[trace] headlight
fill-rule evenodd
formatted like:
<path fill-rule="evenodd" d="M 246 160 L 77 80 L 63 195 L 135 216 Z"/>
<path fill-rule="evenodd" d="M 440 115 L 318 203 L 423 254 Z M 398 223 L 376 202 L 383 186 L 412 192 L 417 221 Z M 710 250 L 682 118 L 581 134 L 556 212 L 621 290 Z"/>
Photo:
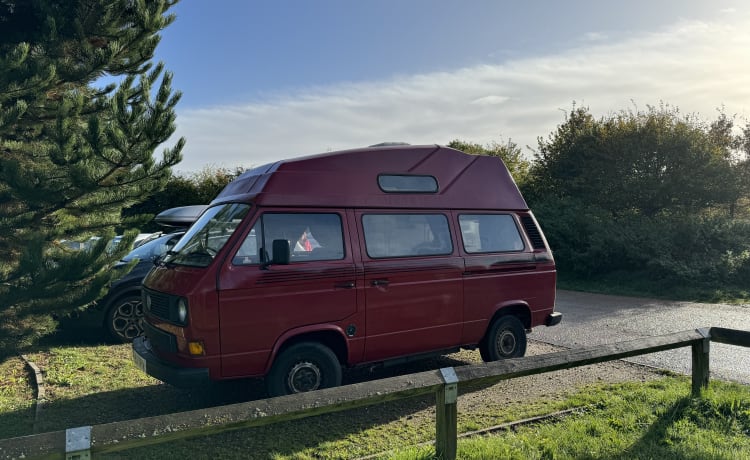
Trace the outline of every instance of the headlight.
<path fill-rule="evenodd" d="M 150 310 L 152 301 L 150 294 L 146 293 L 145 293 L 143 297 L 144 297 L 144 305 L 146 309 L 146 310 Z"/>
<path fill-rule="evenodd" d="M 182 298 L 178 300 L 177 307 L 177 318 L 179 322 L 184 324 L 186 322 L 188 311 L 187 303 L 186 300 Z"/>

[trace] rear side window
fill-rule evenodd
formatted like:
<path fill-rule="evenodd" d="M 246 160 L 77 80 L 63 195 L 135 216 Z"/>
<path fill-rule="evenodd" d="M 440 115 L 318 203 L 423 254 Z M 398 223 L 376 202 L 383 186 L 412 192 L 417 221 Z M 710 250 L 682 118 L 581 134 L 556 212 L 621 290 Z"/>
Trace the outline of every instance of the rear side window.
<path fill-rule="evenodd" d="M 478 253 L 501 252 L 519 251 L 524 249 L 524 244 L 515 221 L 511 215 L 505 214 L 465 214 L 459 216 L 459 220 L 464 248 L 467 253 Z"/>
<path fill-rule="evenodd" d="M 257 264 L 261 262 L 260 251 L 265 249 L 268 253 L 269 260 L 273 258 L 272 249 L 272 242 L 276 239 L 285 239 L 290 242 L 291 250 L 291 263 L 322 260 L 334 260 L 343 259 L 344 253 L 342 222 L 339 214 L 327 213 L 265 213 L 253 227 L 238 251 L 233 261 L 235 265 Z"/>
<path fill-rule="evenodd" d="M 441 214 L 368 214 L 362 216 L 362 222 L 367 253 L 370 258 L 379 258 L 452 254 L 453 248 L 447 218 Z"/>

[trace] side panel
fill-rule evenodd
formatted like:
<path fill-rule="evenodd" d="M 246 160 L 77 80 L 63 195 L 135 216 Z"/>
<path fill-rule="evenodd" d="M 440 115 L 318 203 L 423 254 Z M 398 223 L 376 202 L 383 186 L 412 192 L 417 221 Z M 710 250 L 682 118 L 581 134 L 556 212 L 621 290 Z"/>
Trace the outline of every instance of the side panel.
<path fill-rule="evenodd" d="M 501 252 L 479 252 L 471 247 L 472 243 L 459 234 L 460 251 L 466 262 L 466 269 L 464 275 L 465 301 L 465 327 L 462 340 L 466 343 L 478 343 L 483 336 L 495 312 L 500 308 L 513 305 L 527 305 L 531 314 L 529 328 L 543 324 L 544 319 L 554 308 L 556 275 L 554 263 L 550 261 L 539 262 L 536 253 L 545 251 L 534 251 L 515 213 L 494 213 L 483 211 L 458 211 L 453 213 L 455 222 L 460 222 L 459 216 L 464 215 L 489 214 L 510 215 L 523 241 L 523 248 Z"/>
<path fill-rule="evenodd" d="M 341 211 L 302 209 L 297 210 L 283 209 L 284 213 L 311 213 L 318 212 L 339 215 L 344 231 L 344 254 L 341 260 L 324 260 L 301 262 L 293 262 L 288 265 L 272 265 L 262 270 L 259 265 L 234 265 L 230 256 L 220 275 L 220 311 L 222 359 L 222 375 L 226 377 L 262 375 L 267 367 L 272 350 L 281 336 L 287 331 L 311 325 L 326 323 L 346 326 L 346 319 L 356 314 L 357 309 L 355 268 L 348 236 L 346 215 Z M 263 209 L 258 219 L 264 214 L 281 210 Z"/>
<path fill-rule="evenodd" d="M 362 226 L 363 215 L 384 213 L 383 210 L 358 210 L 356 214 L 364 273 L 364 286 L 366 309 L 367 333 L 365 344 L 365 361 L 377 361 L 402 356 L 454 347 L 460 345 L 463 316 L 463 292 L 462 273 L 464 269 L 463 259 L 457 254 L 455 240 L 452 240 L 452 253 L 441 255 L 421 255 L 385 258 L 372 258 L 367 253 L 364 230 Z M 417 214 L 424 211 L 411 211 Z M 411 213 L 407 211 L 398 214 Z"/>

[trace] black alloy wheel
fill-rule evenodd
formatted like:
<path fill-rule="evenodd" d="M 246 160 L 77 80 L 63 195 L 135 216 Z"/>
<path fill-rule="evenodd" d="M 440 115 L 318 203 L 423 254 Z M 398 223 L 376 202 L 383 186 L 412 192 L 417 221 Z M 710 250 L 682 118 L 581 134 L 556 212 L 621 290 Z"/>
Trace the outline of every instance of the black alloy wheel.
<path fill-rule="evenodd" d="M 106 327 L 111 339 L 121 342 L 131 342 L 137 337 L 143 334 L 143 323 L 144 313 L 141 295 L 131 294 L 116 299 L 115 301 L 111 303 L 106 316 Z"/>

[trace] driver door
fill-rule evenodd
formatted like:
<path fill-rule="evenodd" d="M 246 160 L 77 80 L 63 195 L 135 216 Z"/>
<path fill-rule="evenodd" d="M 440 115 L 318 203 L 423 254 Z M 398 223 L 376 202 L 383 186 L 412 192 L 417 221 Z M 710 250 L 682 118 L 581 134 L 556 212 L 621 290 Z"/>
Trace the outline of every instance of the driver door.
<path fill-rule="evenodd" d="M 355 269 L 350 246 L 345 235 L 346 213 L 305 208 L 304 210 L 279 212 L 267 210 L 260 214 L 245 236 L 231 260 L 224 267 L 220 276 L 219 302 L 220 330 L 222 353 L 222 375 L 227 376 L 260 375 L 264 372 L 274 346 L 284 334 L 295 329 L 313 325 L 337 323 L 357 312 L 355 281 Z M 272 260 L 272 241 L 285 238 L 291 244 L 290 264 L 262 266 L 260 254 L 264 249 Z"/>

